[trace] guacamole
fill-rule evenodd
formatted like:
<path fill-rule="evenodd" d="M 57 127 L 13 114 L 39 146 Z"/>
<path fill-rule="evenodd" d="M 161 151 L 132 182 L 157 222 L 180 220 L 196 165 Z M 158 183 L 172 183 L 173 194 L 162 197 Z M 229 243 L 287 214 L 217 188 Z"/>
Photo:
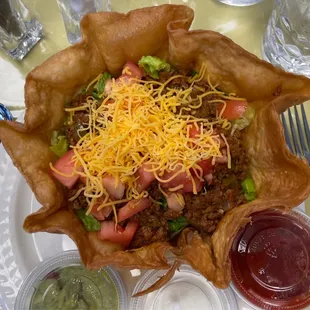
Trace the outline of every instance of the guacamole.
<path fill-rule="evenodd" d="M 90 271 L 79 265 L 74 265 L 58 269 L 57 269 L 49 274 L 49 275 L 38 284 L 32 298 L 30 306 L 30 310 L 49 310 L 64 309 L 69 310 L 73 309 L 90 310 L 106 310 L 118 309 L 118 294 L 115 285 L 107 273 L 102 269 L 98 271 Z"/>

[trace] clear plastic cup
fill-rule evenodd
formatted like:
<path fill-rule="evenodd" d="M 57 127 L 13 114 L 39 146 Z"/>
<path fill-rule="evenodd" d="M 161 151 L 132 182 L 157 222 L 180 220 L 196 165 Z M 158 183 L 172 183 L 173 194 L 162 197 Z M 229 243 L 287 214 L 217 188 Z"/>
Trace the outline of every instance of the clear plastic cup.
<path fill-rule="evenodd" d="M 236 310 L 238 308 L 234 294 L 230 288 L 222 290 L 215 287 L 203 276 L 188 265 L 182 265 L 169 282 L 164 286 L 158 290 L 140 297 L 131 298 L 129 309 L 134 310 L 176 310 L 198 310 L 205 309 L 228 310 Z M 133 295 L 149 287 L 158 280 L 158 278 L 166 273 L 166 270 L 153 270 L 145 273 L 134 289 Z M 173 264 L 173 259 L 169 259 L 169 263 Z"/>
<path fill-rule="evenodd" d="M 127 310 L 127 294 L 123 283 L 118 273 L 112 268 L 108 266 L 102 268 L 98 271 L 90 271 L 85 269 L 82 265 L 78 251 L 66 251 L 44 261 L 33 270 L 24 281 L 18 293 L 14 307 L 15 310 L 30 310 L 34 307 L 38 308 L 38 304 L 47 302 L 50 306 L 52 302 L 58 302 L 59 298 L 64 298 L 62 292 L 66 288 L 68 292 L 73 292 L 72 294 L 66 295 L 64 299 L 71 299 L 71 295 L 76 294 L 76 287 L 81 291 L 83 302 L 97 305 L 96 309 L 105 310 Z M 70 274 L 66 273 L 69 269 L 70 266 Z M 61 291 L 57 288 L 62 287 Z"/>
<path fill-rule="evenodd" d="M 310 218 L 302 212 L 292 211 L 288 213 L 284 213 L 278 210 L 269 209 L 265 211 L 252 214 L 252 221 L 239 231 L 233 243 L 231 251 L 232 277 L 232 287 L 238 296 L 242 299 L 250 306 L 255 309 L 283 310 L 288 309 L 303 309 L 310 305 Z"/>

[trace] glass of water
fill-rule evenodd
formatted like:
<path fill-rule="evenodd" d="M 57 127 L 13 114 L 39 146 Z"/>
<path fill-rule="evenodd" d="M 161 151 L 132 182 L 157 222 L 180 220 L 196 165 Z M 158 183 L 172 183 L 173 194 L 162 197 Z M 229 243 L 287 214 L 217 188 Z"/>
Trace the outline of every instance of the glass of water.
<path fill-rule="evenodd" d="M 8 55 L 17 60 L 21 60 L 35 44 L 39 41 L 42 36 L 42 25 L 34 18 L 21 0 L 0 0 L 0 48 Z"/>
<path fill-rule="evenodd" d="M 237 6 L 248 6 L 256 4 L 264 0 L 218 0 L 219 2 L 230 5 Z"/>
<path fill-rule="evenodd" d="M 295 73 L 304 75 L 310 78 L 310 0 L 277 0 L 271 16 L 269 20 L 263 40 L 262 52 L 265 60 L 270 62 L 274 65 L 282 67 L 284 70 Z"/>
<path fill-rule="evenodd" d="M 73 44 L 81 40 L 80 25 L 80 20 L 86 13 L 102 11 L 111 11 L 111 0 L 57 0 L 59 8 L 61 12 L 63 19 L 67 35 L 68 41 Z"/>

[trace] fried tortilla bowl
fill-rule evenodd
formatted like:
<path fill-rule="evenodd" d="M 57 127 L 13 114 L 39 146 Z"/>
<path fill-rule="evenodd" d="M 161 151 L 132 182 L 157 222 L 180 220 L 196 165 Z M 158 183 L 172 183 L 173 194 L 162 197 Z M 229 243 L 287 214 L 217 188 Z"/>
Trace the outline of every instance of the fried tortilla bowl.
<path fill-rule="evenodd" d="M 139 9 L 125 14 L 104 12 L 85 15 L 81 23 L 83 41 L 56 54 L 28 74 L 25 87 L 25 103 L 27 107 L 24 124 L 0 121 L 0 139 L 16 166 L 25 178 L 42 207 L 39 211 L 28 216 L 24 223 L 24 228 L 28 233 L 39 232 L 62 233 L 73 239 L 78 246 L 83 262 L 87 268 L 98 268 L 108 263 L 127 268 L 166 269 L 170 268 L 164 256 L 166 251 L 170 249 L 175 253 L 178 261 L 154 289 L 165 283 L 176 269 L 178 262 L 187 262 L 221 289 L 227 287 L 230 281 L 230 268 L 229 251 L 234 237 L 239 229 L 251 220 L 251 213 L 270 208 L 292 209 L 305 200 L 310 192 L 310 167 L 287 150 L 283 131 L 278 115 L 291 105 L 302 103 L 310 98 L 310 80 L 304 77 L 291 74 L 278 69 L 247 52 L 227 38 L 216 32 L 200 30 L 188 31 L 194 16 L 193 11 L 186 6 L 165 5 L 156 7 Z M 246 148 L 250 161 L 250 171 L 256 183 L 258 198 L 252 202 L 236 207 L 226 214 L 211 237 L 202 239 L 198 232 L 188 228 L 184 230 L 178 241 L 178 246 L 174 247 L 168 243 L 156 243 L 134 250 L 124 251 L 119 245 L 99 240 L 95 232 L 87 232 L 77 216 L 67 206 L 67 199 L 64 188 L 49 176 L 49 163 L 55 161 L 56 157 L 49 148 L 51 132 L 62 125 L 64 117 L 64 105 L 74 97 L 78 90 L 102 72 L 107 71 L 114 75 L 119 74 L 126 60 L 138 61 L 143 55 L 155 55 L 180 68 L 192 68 L 198 71 L 204 62 L 207 66 L 208 74 L 214 84 L 227 93 L 234 93 L 247 99 L 249 103 L 256 111 L 256 115 L 250 127 L 246 129 Z"/>

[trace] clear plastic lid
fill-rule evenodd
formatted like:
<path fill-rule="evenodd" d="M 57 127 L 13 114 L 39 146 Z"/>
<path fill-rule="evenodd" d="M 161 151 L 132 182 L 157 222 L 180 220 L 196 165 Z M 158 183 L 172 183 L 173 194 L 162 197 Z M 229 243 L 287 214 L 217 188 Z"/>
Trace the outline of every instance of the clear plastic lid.
<path fill-rule="evenodd" d="M 139 310 L 143 309 L 148 310 L 190 310 L 212 309 L 217 310 L 233 310 L 238 309 L 234 294 L 230 288 L 222 290 L 215 287 L 203 276 L 188 265 L 182 265 L 176 272 L 172 279 L 164 286 L 158 290 L 140 297 L 132 298 L 130 304 L 130 309 L 135 310 Z M 153 270 L 145 273 L 136 286 L 134 290 L 133 295 L 147 288 L 153 284 L 163 275 L 168 271 L 164 270 Z M 170 264 L 172 264 L 174 260 L 169 260 Z"/>
<path fill-rule="evenodd" d="M 46 309 L 68 309 L 115 310 L 127 310 L 127 295 L 122 281 L 118 273 L 112 268 L 108 266 L 104 267 L 99 270 L 88 270 L 82 265 L 78 251 L 66 251 L 43 262 L 34 269 L 24 281 L 19 291 L 15 304 L 14 309 L 19 310 L 25 309 L 29 310 Z"/>
<path fill-rule="evenodd" d="M 233 243 L 231 251 L 232 275 L 232 287 L 238 295 L 254 308 L 261 308 L 273 310 L 279 309 L 303 309 L 310 304 L 310 221 L 309 217 L 300 212 L 293 211 L 288 213 L 284 213 L 278 210 L 269 209 L 265 211 L 252 214 L 252 221 L 239 231 Z"/>

